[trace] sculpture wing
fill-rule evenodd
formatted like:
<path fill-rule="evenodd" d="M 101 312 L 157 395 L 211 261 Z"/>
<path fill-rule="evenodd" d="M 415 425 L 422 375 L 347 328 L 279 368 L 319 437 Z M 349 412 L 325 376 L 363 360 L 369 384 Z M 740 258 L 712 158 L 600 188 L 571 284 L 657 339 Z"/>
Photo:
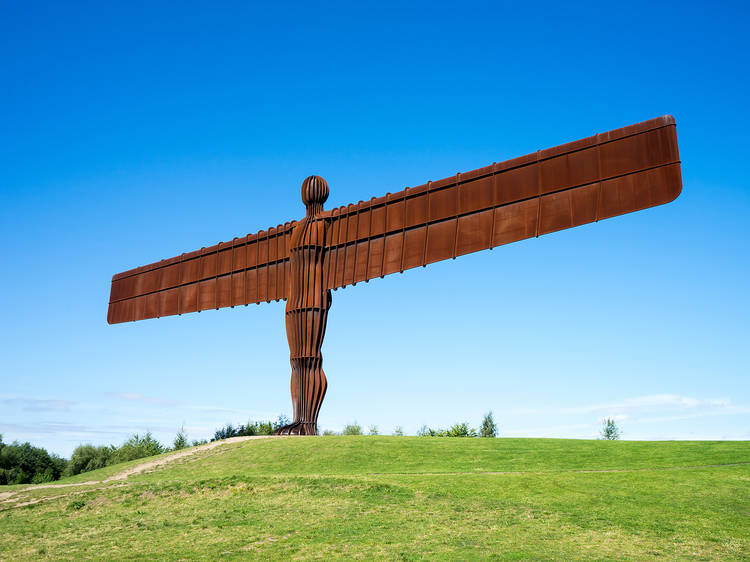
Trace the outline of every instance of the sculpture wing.
<path fill-rule="evenodd" d="M 667 203 L 679 196 L 682 186 L 675 122 L 671 116 L 665 116 L 510 160 L 357 204 L 328 211 L 326 276 L 331 289 L 536 236 Z"/>
<path fill-rule="evenodd" d="M 289 239 L 295 222 L 293 222 L 179 256 L 113 275 L 107 321 L 111 324 L 186 313 L 210 309 L 285 299 L 289 259 Z"/>

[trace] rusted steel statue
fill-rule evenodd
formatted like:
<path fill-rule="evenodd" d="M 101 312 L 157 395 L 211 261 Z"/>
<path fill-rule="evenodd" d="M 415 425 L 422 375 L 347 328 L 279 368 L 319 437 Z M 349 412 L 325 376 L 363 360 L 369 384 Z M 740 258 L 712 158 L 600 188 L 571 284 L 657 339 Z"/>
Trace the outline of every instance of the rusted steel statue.
<path fill-rule="evenodd" d="M 311 435 L 317 434 L 317 418 L 327 387 L 326 377 L 322 369 L 321 348 L 332 298 L 325 274 L 326 231 L 327 221 L 321 217 L 324 203 L 328 197 L 329 189 L 326 180 L 317 176 L 310 176 L 302 182 L 302 198 L 307 210 L 306 217 L 292 228 L 289 252 L 289 270 L 290 276 L 285 314 L 287 337 L 290 349 L 290 360 L 292 369 L 291 386 L 293 409 L 293 423 L 279 429 L 277 433 Z"/>
<path fill-rule="evenodd" d="M 107 322 L 111 324 L 286 298 L 286 328 L 290 351 L 293 422 L 277 431 L 282 434 L 316 435 L 317 417 L 328 385 L 322 367 L 321 347 L 331 300 L 331 291 L 392 273 L 666 203 L 680 195 L 682 184 L 674 118 L 666 116 L 598 135 L 391 194 L 327 211 L 322 210 L 329 193 L 326 180 L 310 175 L 302 184 L 302 198 L 307 210 L 305 218 L 113 276 Z"/>

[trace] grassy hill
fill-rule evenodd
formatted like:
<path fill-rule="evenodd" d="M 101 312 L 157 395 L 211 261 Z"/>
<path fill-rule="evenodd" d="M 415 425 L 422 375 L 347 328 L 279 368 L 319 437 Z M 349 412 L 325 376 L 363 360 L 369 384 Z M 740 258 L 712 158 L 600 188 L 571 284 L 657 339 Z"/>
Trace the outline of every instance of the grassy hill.
<path fill-rule="evenodd" d="M 31 557 L 77 558 L 267 558 L 504 559 L 627 559 L 660 557 L 670 559 L 740 559 L 750 557 L 750 442 L 618 442 L 536 439 L 472 439 L 338 436 L 334 437 L 267 439 L 228 444 L 187 456 L 153 470 L 120 480 L 67 487 L 46 487 L 30 490 L 12 486 L 13 497 L 0 501 L 0 559 L 27 559 Z M 102 480 L 118 471 L 116 466 L 72 478 L 68 482 Z"/>

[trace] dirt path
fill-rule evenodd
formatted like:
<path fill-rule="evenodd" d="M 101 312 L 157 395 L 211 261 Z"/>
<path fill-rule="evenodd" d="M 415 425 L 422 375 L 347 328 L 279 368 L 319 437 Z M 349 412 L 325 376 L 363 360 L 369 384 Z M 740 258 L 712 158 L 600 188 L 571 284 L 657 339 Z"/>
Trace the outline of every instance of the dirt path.
<path fill-rule="evenodd" d="M 213 442 L 186 450 L 177 452 L 165 457 L 142 463 L 120 472 L 103 480 L 103 482 L 107 482 L 127 479 L 129 476 L 155 468 L 172 462 L 178 459 L 191 456 L 197 453 L 209 450 L 222 445 L 250 440 L 274 438 L 274 436 L 246 436 L 244 437 L 235 437 Z"/>
<path fill-rule="evenodd" d="M 7 492 L 0 492 L 0 504 L 15 502 L 14 496 L 31 490 L 42 489 L 77 487 L 93 485 L 125 480 L 132 475 L 147 471 L 173 462 L 177 460 L 210 450 L 223 445 L 256 439 L 265 439 L 274 438 L 274 436 L 245 436 L 243 437 L 235 437 L 202 445 L 185 450 L 176 452 L 157 459 L 145 461 L 121 471 L 102 480 L 91 480 L 83 482 L 63 484 L 38 484 Z M 25 505 L 29 502 L 22 504 L 17 504 L 17 506 Z"/>

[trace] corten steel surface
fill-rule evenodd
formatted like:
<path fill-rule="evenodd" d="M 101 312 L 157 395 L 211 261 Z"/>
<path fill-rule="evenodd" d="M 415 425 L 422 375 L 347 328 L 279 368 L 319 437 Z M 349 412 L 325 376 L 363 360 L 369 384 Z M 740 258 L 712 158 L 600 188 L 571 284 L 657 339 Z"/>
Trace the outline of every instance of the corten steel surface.
<path fill-rule="evenodd" d="M 320 351 L 331 301 L 330 290 L 430 263 L 667 203 L 679 196 L 682 184 L 674 118 L 664 116 L 433 182 L 328 211 L 322 210 L 329 191 L 324 179 L 312 175 L 302 183 L 302 197 L 308 211 L 305 218 L 153 264 L 120 273 L 113 277 L 107 322 L 117 323 L 286 298 L 286 325 L 292 368 L 293 423 L 282 429 L 282 433 L 315 434 L 318 412 L 327 387 Z"/>
<path fill-rule="evenodd" d="M 321 348 L 326 326 L 327 316 L 331 303 L 331 292 L 327 287 L 325 276 L 326 231 L 328 220 L 319 218 L 329 193 L 327 182 L 318 176 L 310 176 L 302 182 L 302 198 L 308 213 L 292 230 L 289 253 L 289 291 L 286 306 L 285 317 L 287 337 L 290 349 L 290 361 L 292 369 L 291 386 L 293 409 L 293 423 L 277 430 L 277 434 L 317 435 L 317 418 L 327 387 L 326 377 L 322 369 Z"/>

